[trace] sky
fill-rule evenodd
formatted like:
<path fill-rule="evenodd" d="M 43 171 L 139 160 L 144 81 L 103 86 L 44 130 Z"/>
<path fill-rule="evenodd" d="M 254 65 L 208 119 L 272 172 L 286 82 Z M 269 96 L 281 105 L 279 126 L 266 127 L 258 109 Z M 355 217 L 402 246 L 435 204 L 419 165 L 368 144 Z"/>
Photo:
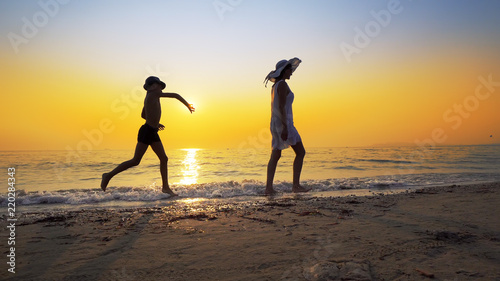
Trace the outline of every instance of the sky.
<path fill-rule="evenodd" d="M 75 1 L 62 0 L 14 1 L 0 0 L 0 120 L 0 150 L 61 150 L 76 151 L 110 149 L 134 149 L 139 127 L 145 122 L 140 117 L 145 92 L 142 88 L 145 78 L 155 74 L 168 84 L 164 91 L 178 93 L 197 108 L 193 115 L 179 102 L 173 99 L 162 99 L 162 122 L 167 129 L 159 133 L 166 149 L 189 148 L 270 148 L 271 83 L 265 88 L 263 80 L 279 60 L 297 57 L 303 61 L 288 82 L 295 95 L 294 122 L 306 147 L 344 147 L 409 144 L 418 145 L 460 145 L 500 143 L 500 28 L 500 1 L 428 0 L 299 1 L 227 0 L 159 1 Z"/>

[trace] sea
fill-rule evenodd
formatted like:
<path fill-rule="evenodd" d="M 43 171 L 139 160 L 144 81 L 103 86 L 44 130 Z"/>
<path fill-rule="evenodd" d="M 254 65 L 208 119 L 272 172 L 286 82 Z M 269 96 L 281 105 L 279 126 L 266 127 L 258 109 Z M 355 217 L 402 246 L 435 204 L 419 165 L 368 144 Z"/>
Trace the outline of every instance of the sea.
<path fill-rule="evenodd" d="M 93 208 L 112 208 L 146 206 L 166 206 L 180 200 L 223 200 L 234 202 L 262 199 L 265 187 L 267 165 L 270 155 L 270 149 L 184 149 L 166 150 L 169 159 L 168 170 L 170 187 L 181 196 L 172 198 L 161 192 L 162 182 L 159 167 L 159 160 L 151 149 L 147 151 L 140 164 L 115 176 L 110 182 L 106 193 L 100 190 L 101 174 L 112 170 L 120 163 L 133 157 L 133 150 L 58 151 L 0 151 L 3 187 L 0 191 L 0 206 L 7 206 L 9 202 L 15 202 L 16 208 L 27 211 Z M 304 187 L 313 189 L 306 196 L 341 196 L 401 192 L 424 187 L 500 181 L 500 145 L 473 145 L 469 146 L 426 146 L 306 148 L 306 155 L 300 181 Z M 280 193 L 276 196 L 291 196 L 293 159 L 295 155 L 292 149 L 285 149 L 282 154 L 275 176 L 274 188 Z"/>

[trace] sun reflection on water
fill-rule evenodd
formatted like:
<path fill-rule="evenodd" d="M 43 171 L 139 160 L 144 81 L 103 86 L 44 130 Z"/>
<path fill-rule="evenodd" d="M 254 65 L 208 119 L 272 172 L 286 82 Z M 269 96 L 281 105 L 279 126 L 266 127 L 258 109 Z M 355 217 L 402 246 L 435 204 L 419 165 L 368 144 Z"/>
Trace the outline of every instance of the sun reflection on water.
<path fill-rule="evenodd" d="M 196 158 L 197 151 L 201 150 L 199 149 L 182 149 L 187 152 L 185 157 L 183 161 L 182 162 L 183 166 L 181 170 L 182 178 L 179 183 L 180 184 L 187 185 L 196 184 L 198 180 L 198 171 L 199 167 L 198 162 Z"/>
<path fill-rule="evenodd" d="M 188 205 L 192 205 L 206 201 L 206 199 L 204 198 L 183 198 L 185 199 L 181 199 L 177 201 L 184 203 Z"/>

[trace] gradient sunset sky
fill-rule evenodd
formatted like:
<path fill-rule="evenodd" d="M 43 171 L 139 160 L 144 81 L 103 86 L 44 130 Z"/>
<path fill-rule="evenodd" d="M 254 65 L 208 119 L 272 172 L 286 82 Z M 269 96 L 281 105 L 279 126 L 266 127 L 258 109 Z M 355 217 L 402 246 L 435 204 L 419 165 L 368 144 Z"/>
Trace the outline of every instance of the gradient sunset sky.
<path fill-rule="evenodd" d="M 306 147 L 328 147 L 431 142 L 441 145 L 500 143 L 500 1 L 427 0 L 375 1 L 254 1 L 250 0 L 160 1 L 4 1 L 0 2 L 1 107 L 0 150 L 134 149 L 139 126 L 145 122 L 140 117 L 145 91 L 141 88 L 147 75 L 157 75 L 168 84 L 165 91 L 179 93 L 197 108 L 192 115 L 179 101 L 162 99 L 162 122 L 167 129 L 159 134 L 166 148 L 271 148 L 269 128 L 271 82 L 266 89 L 262 82 L 279 60 L 297 57 L 303 61 L 288 83 L 295 94 L 294 111 L 295 123 Z"/>

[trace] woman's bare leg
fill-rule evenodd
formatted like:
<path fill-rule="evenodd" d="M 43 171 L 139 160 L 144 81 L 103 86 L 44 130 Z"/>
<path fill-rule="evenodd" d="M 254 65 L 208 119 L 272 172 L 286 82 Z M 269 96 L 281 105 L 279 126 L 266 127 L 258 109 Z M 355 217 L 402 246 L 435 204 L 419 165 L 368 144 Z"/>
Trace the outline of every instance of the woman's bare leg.
<path fill-rule="evenodd" d="M 306 153 L 302 142 L 300 142 L 292 146 L 292 148 L 296 154 L 296 156 L 293 165 L 293 184 L 292 191 L 297 193 L 298 192 L 307 192 L 311 190 L 312 189 L 307 189 L 303 188 L 300 184 L 300 177 L 303 165 L 303 161 Z"/>
<path fill-rule="evenodd" d="M 267 172 L 267 179 L 265 195 L 271 195 L 277 192 L 273 189 L 273 182 L 278 162 L 281 156 L 281 150 L 273 150 L 271 156 L 271 157 L 268 163 Z"/>

